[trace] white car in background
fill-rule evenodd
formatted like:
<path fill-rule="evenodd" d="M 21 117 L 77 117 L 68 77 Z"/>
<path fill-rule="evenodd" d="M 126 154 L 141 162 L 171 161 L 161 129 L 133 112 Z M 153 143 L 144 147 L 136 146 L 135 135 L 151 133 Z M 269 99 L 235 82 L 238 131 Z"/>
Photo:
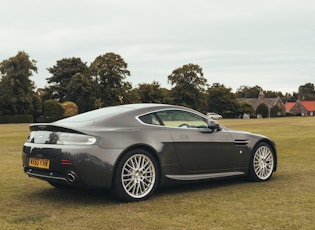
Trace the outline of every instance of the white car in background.
<path fill-rule="evenodd" d="M 207 116 L 213 119 L 222 119 L 222 116 L 216 113 L 210 112 L 206 114 L 208 115 Z"/>

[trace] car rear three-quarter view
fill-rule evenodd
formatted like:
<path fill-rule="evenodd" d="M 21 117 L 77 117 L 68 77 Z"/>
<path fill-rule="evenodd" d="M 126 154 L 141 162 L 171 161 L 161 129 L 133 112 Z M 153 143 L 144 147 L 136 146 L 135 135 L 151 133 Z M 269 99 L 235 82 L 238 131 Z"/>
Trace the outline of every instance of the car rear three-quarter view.
<path fill-rule="evenodd" d="M 24 172 L 29 176 L 43 180 L 57 188 L 80 187 L 111 189 L 112 193 L 119 199 L 125 201 L 137 201 L 149 198 L 158 187 L 174 184 L 180 182 L 185 183 L 235 176 L 244 176 L 254 181 L 267 181 L 276 170 L 277 162 L 276 148 L 274 142 L 265 136 L 227 129 L 208 117 L 194 110 L 179 106 L 159 104 L 132 104 L 128 105 L 113 106 L 95 110 L 51 123 L 34 124 L 30 125 L 30 134 L 23 147 L 22 159 Z"/>

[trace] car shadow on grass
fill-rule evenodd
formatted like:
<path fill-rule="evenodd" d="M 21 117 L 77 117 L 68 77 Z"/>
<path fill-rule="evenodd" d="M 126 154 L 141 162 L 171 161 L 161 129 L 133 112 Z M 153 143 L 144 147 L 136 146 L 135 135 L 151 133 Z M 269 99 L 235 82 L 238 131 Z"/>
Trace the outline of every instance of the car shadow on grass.
<path fill-rule="evenodd" d="M 112 205 L 124 203 L 123 202 L 116 200 L 113 194 L 109 190 L 99 189 L 87 189 L 79 188 L 59 189 L 48 186 L 37 190 L 28 194 L 29 198 L 32 199 L 35 197 L 40 202 L 44 202 L 59 203 L 71 205 L 71 204 L 80 205 Z M 207 181 L 197 182 L 185 184 L 180 184 L 168 187 L 163 187 L 158 189 L 153 195 L 154 198 L 160 199 L 164 197 L 165 195 L 170 196 L 177 196 L 183 194 L 206 191 L 209 191 L 217 189 L 222 189 L 224 188 L 244 186 L 248 183 L 246 179 L 242 178 L 230 178 L 228 179 L 223 179 L 211 181 Z"/>
<path fill-rule="evenodd" d="M 234 178 L 227 178 L 214 180 L 206 181 L 201 181 L 189 183 L 174 185 L 175 186 L 164 187 L 160 188 L 156 193 L 155 196 L 164 195 L 176 194 L 183 193 L 192 193 L 198 191 L 209 190 L 222 189 L 226 187 L 232 187 L 244 184 L 249 183 L 245 178 L 240 177 L 236 177 Z"/>
<path fill-rule="evenodd" d="M 52 202 L 54 203 L 59 202 L 65 204 L 72 204 L 81 205 L 94 204 L 92 205 L 99 204 L 104 205 L 117 203 L 117 202 L 112 195 L 109 190 L 99 189 L 90 189 L 76 188 L 60 189 L 48 186 L 47 184 L 47 188 L 41 188 L 34 192 L 29 194 L 30 197 L 36 197 L 37 200 L 48 202 Z"/>

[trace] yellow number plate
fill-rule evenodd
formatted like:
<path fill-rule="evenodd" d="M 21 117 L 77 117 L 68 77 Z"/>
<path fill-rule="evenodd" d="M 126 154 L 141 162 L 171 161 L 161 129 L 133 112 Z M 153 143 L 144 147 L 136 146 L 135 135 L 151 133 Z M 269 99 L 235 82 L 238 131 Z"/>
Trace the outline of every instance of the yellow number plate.
<path fill-rule="evenodd" d="M 30 167 L 34 167 L 48 169 L 50 164 L 50 160 L 48 159 L 36 158 L 32 158 L 32 156 L 29 160 L 29 165 Z"/>

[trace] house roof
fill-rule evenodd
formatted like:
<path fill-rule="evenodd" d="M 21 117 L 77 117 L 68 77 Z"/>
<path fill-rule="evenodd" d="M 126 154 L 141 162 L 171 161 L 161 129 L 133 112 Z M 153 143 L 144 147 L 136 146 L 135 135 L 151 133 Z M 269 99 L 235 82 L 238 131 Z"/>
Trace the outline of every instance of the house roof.
<path fill-rule="evenodd" d="M 312 112 L 310 111 L 315 111 L 315 101 L 299 101 L 295 102 L 286 102 L 285 106 L 286 110 L 286 111 L 290 111 L 295 105 L 299 104 L 303 106 L 307 111 Z"/>
<path fill-rule="evenodd" d="M 315 101 L 301 101 L 301 104 L 309 111 L 315 111 Z"/>
<path fill-rule="evenodd" d="M 286 101 L 285 106 L 286 111 L 290 111 L 294 106 L 296 103 L 297 102 L 287 102 Z"/>
<path fill-rule="evenodd" d="M 277 98 L 239 98 L 238 101 L 246 101 L 253 105 L 254 108 L 257 108 L 258 105 L 262 103 L 266 104 L 269 108 L 274 107 L 272 106 L 276 105 L 276 104 L 278 100 L 282 101 L 281 100 L 278 96 Z"/>

